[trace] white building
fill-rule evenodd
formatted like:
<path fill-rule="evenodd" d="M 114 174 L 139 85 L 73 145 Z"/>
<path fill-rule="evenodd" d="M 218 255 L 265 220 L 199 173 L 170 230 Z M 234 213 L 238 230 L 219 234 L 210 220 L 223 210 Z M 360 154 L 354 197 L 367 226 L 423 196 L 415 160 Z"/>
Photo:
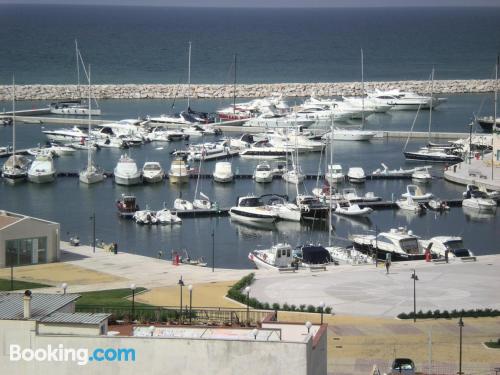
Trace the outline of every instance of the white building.
<path fill-rule="evenodd" d="M 156 325 L 152 326 L 128 325 L 110 326 L 111 331 L 107 331 L 107 314 L 74 313 L 74 302 L 79 295 L 67 294 L 31 294 L 28 290 L 25 295 L 12 293 L 0 294 L 0 368 L 4 374 L 52 374 L 132 375 L 143 374 L 153 375 L 162 374 L 240 374 L 263 375 L 273 374 L 302 375 L 327 375 L 327 344 L 326 325 L 310 325 L 273 322 L 262 322 L 258 329 L 208 326 L 201 327 Z"/>
<path fill-rule="evenodd" d="M 54 262 L 59 260 L 60 250 L 60 225 L 54 222 L 5 211 L 0 211 L 0 268 L 8 267 L 12 265 L 16 266 L 33 264 Z"/>

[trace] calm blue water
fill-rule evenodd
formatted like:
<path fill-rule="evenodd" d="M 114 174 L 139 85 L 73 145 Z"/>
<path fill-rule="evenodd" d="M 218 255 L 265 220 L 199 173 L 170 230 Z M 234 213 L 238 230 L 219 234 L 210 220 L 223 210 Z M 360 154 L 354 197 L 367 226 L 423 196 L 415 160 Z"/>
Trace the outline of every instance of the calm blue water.
<path fill-rule="evenodd" d="M 14 72 L 19 83 L 72 83 L 76 81 L 74 49 L 74 38 L 78 39 L 85 61 L 92 64 L 94 83 L 178 83 L 187 81 L 187 44 L 192 40 L 192 81 L 198 83 L 232 83 L 231 67 L 234 52 L 238 54 L 238 81 L 247 83 L 266 82 L 360 81 L 360 47 L 365 51 L 365 72 L 367 80 L 427 79 L 432 66 L 436 66 L 436 79 L 490 78 L 500 43 L 500 8 L 401 8 L 379 9 L 210 9 L 40 5 L 0 5 L 0 36 L 3 51 L 0 55 L 0 83 L 9 83 Z"/>
<path fill-rule="evenodd" d="M 251 249 L 270 246 L 277 241 L 288 241 L 294 245 L 310 241 L 328 244 L 328 233 L 325 227 L 318 226 L 312 227 L 295 223 L 280 222 L 274 228 L 253 228 L 232 222 L 228 217 L 184 219 L 181 226 L 140 227 L 131 221 L 121 220 L 116 216 L 115 201 L 124 193 L 133 193 L 142 207 L 148 206 L 152 209 L 161 209 L 164 203 L 170 208 L 178 195 L 191 200 L 195 191 L 195 180 L 181 187 L 164 182 L 159 184 L 124 187 L 116 185 L 110 180 L 90 187 L 79 183 L 76 177 L 60 177 L 54 184 L 40 185 L 27 183 L 13 187 L 0 180 L 0 208 L 40 217 L 60 222 L 63 239 L 78 234 L 83 242 L 90 243 L 92 230 L 89 218 L 94 210 L 97 218 L 97 237 L 107 242 L 117 241 L 121 250 L 155 257 L 160 249 L 169 256 L 171 250 L 187 249 L 192 257 L 204 256 L 206 260 L 211 261 L 211 232 L 215 230 L 216 266 L 247 268 L 252 267 L 246 256 Z M 441 215 L 430 212 L 420 217 L 395 210 L 381 210 L 373 213 L 369 222 L 333 216 L 334 240 L 337 244 L 349 244 L 344 240 L 349 234 L 365 233 L 376 225 L 382 230 L 404 225 L 423 237 L 439 235 L 459 235 L 464 237 L 466 245 L 479 255 L 498 253 L 498 232 L 500 228 L 500 215 L 483 215 L 453 207 L 449 213 Z M 410 167 L 415 164 L 406 164 L 402 153 L 405 139 L 373 140 L 369 143 L 351 142 L 335 142 L 334 148 L 335 160 L 346 169 L 350 166 L 362 166 L 367 173 L 376 170 L 382 161 L 391 168 Z M 200 190 L 224 207 L 233 205 L 237 196 L 249 194 L 285 193 L 295 197 L 295 188 L 278 179 L 269 184 L 256 184 L 251 180 L 239 180 L 226 185 L 207 180 L 201 180 Z M 480 108 L 484 95 L 454 95 L 432 114 L 436 130 L 467 132 L 470 114 Z M 169 102 L 157 100 L 108 100 L 100 103 L 106 118 L 117 119 L 164 112 Z M 183 142 L 151 143 L 129 151 L 140 167 L 147 161 L 160 161 L 166 169 L 171 163 L 170 150 L 185 147 Z M 375 129 L 409 130 L 414 117 L 414 111 L 373 115 L 367 119 L 367 127 Z M 365 186 L 357 187 L 360 192 L 372 191 L 386 199 L 396 198 L 405 191 L 408 181 L 380 181 L 367 181 Z M 441 180 L 442 167 L 435 166 L 431 172 L 437 177 L 424 189 L 443 199 L 459 198 L 464 188 Z M 38 125 L 18 124 L 17 131 L 19 147 L 31 147 L 45 140 L 42 129 L 61 126 L 48 124 Z M 86 164 L 86 152 L 82 151 L 72 156 L 55 159 L 57 171 L 77 171 Z M 108 171 L 112 171 L 122 151 L 113 149 L 103 149 L 96 153 L 96 161 Z M 305 173 L 317 174 L 320 154 L 300 155 L 300 163 Z M 232 160 L 234 172 L 252 174 L 258 160 L 236 158 Z M 196 107 L 211 111 L 224 103 L 212 100 L 196 101 Z M 11 127 L 0 127 L 0 145 L 10 144 Z M 423 112 L 416 123 L 416 130 L 426 131 L 428 117 Z M 215 161 L 210 161 L 203 164 L 203 171 L 208 174 L 213 172 Z M 407 149 L 417 149 L 424 141 L 411 140 Z M 300 189 L 310 191 L 317 181 L 307 181 Z M 40 107 L 40 102 L 24 103 Z M 179 102 L 179 108 L 186 104 Z"/>

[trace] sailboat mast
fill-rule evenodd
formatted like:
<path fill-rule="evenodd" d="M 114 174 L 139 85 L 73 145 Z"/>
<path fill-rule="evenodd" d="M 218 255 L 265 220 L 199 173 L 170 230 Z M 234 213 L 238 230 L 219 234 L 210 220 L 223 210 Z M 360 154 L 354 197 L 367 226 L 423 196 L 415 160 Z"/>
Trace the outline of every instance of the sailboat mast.
<path fill-rule="evenodd" d="M 187 104 L 188 111 L 190 107 L 190 102 L 191 88 L 190 90 L 191 84 L 191 44 L 192 44 L 190 40 L 189 42 L 188 61 L 188 87 Z"/>
<path fill-rule="evenodd" d="M 494 146 L 494 139 L 497 135 L 496 134 L 497 122 L 496 124 L 497 118 L 497 112 L 498 90 L 498 73 L 500 62 L 500 55 L 497 55 L 497 59 L 495 69 L 495 80 L 494 103 L 494 112 L 492 128 L 492 149 L 491 172 L 491 177 L 493 181 L 494 173 L 494 151 L 495 153 Z"/>
<path fill-rule="evenodd" d="M 77 80 L 77 97 L 80 98 L 80 80 L 79 61 L 79 52 L 77 39 L 75 39 L 75 46 L 76 62 Z"/>
<path fill-rule="evenodd" d="M 89 63 L 88 74 L 88 138 L 87 142 L 88 150 L 87 171 L 88 173 L 91 169 L 92 164 L 91 145 L 91 66 Z"/>
<path fill-rule="evenodd" d="M 13 129 L 13 133 L 12 150 L 12 154 L 14 162 L 13 166 L 17 165 L 16 164 L 16 160 L 15 155 L 16 151 L 15 147 L 16 141 L 16 135 L 15 131 L 16 123 L 16 118 L 15 97 L 15 77 L 13 73 L 12 80 L 12 88 L 13 92 L 12 99 L 12 117 L 13 125 L 12 123 Z"/>
<path fill-rule="evenodd" d="M 236 88 L 237 70 L 237 54 L 234 54 L 234 71 L 233 90 L 233 116 L 235 113 L 236 93 Z"/>
<path fill-rule="evenodd" d="M 329 223 L 328 240 L 329 246 L 331 246 L 331 242 L 332 222 L 332 185 L 333 184 L 329 183 L 329 216 L 328 225 Z M 334 129 L 334 117 L 333 113 L 331 117 L 330 142 L 330 166 L 333 165 L 333 145 L 334 139 L 333 141 Z M 331 171 L 330 169 L 327 173 L 329 172 L 330 174 L 330 179 L 331 177 Z"/>
<path fill-rule="evenodd" d="M 364 57 L 363 50 L 361 47 L 361 71 L 362 91 L 361 93 L 362 97 L 362 128 L 364 131 L 365 119 L 365 114 L 364 116 L 365 109 L 364 111 L 365 105 L 364 107 L 365 102 L 365 98 L 364 79 Z"/>
<path fill-rule="evenodd" d="M 431 77 L 430 96 L 430 101 L 429 114 L 428 133 L 428 143 L 430 143 L 431 137 L 431 127 L 432 121 L 433 101 L 433 95 L 434 75 L 434 65 L 431 72 Z"/>

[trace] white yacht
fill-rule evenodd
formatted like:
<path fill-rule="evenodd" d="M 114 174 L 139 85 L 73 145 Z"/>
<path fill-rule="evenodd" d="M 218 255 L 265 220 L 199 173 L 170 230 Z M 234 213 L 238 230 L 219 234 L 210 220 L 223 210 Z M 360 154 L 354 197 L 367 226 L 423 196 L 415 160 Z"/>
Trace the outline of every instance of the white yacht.
<path fill-rule="evenodd" d="M 401 209 L 407 211 L 409 211 L 415 213 L 419 213 L 423 212 L 425 208 L 424 208 L 423 204 L 415 201 L 409 196 L 408 197 L 396 201 L 397 206 Z"/>
<path fill-rule="evenodd" d="M 48 155 L 40 155 L 35 158 L 28 171 L 28 181 L 35 183 L 46 183 L 55 181 L 56 173 L 52 157 Z"/>
<path fill-rule="evenodd" d="M 378 196 L 377 196 L 372 192 L 367 192 L 363 195 L 359 196 L 355 188 L 346 188 L 342 190 L 342 195 L 343 199 L 351 203 L 370 202 L 376 202 L 382 200 L 382 198 Z"/>
<path fill-rule="evenodd" d="M 378 101 L 368 97 L 342 97 L 343 101 L 354 107 L 360 108 L 361 110 L 365 110 L 369 112 L 376 113 L 385 113 L 392 108 L 392 104 L 385 103 L 381 101 Z"/>
<path fill-rule="evenodd" d="M 329 184 L 334 184 L 343 182 L 345 180 L 345 176 L 343 173 L 341 165 L 337 164 L 329 164 L 327 168 L 327 171 L 325 175 L 325 179 L 327 180 Z"/>
<path fill-rule="evenodd" d="M 42 133 L 46 136 L 49 141 L 64 143 L 72 143 L 77 142 L 84 141 L 88 138 L 88 133 L 84 129 L 80 127 L 75 126 L 69 129 L 66 128 L 50 130 L 43 130 Z"/>
<path fill-rule="evenodd" d="M 233 181 L 234 175 L 232 171 L 232 166 L 230 162 L 217 162 L 213 173 L 213 178 L 215 182 L 225 183 Z"/>
<path fill-rule="evenodd" d="M 364 171 L 363 168 L 359 167 L 352 167 L 348 169 L 347 177 L 350 183 L 364 183 L 366 179 L 366 176 Z"/>
<path fill-rule="evenodd" d="M 161 182 L 163 179 L 165 174 L 161 165 L 159 162 L 145 162 L 142 169 L 142 173 L 144 182 L 150 183 L 154 183 Z"/>
<path fill-rule="evenodd" d="M 272 145 L 266 140 L 262 140 L 254 143 L 251 146 L 240 151 L 240 157 L 246 157 L 264 159 L 284 158 L 291 155 L 293 151 L 293 148 L 280 147 L 276 147 Z"/>
<path fill-rule="evenodd" d="M 154 127 L 150 132 L 147 137 L 148 137 L 150 141 L 167 142 L 183 140 L 189 139 L 189 135 L 184 133 L 182 130 L 171 130 L 165 129 L 161 127 Z"/>
<path fill-rule="evenodd" d="M 287 221 L 300 222 L 302 215 L 301 210 L 295 203 L 289 202 L 283 196 L 273 195 L 269 201 L 267 205 L 272 211 L 274 211 L 279 219 Z"/>
<path fill-rule="evenodd" d="M 270 165 L 266 162 L 257 165 L 254 172 L 253 177 L 254 181 L 258 183 L 265 183 L 272 182 L 273 178 L 274 175 Z"/>
<path fill-rule="evenodd" d="M 67 115 L 88 116 L 89 112 L 93 115 L 101 115 L 101 111 L 98 107 L 90 110 L 89 109 L 88 105 L 80 100 L 66 100 L 64 101 L 55 102 L 50 104 L 50 113 L 54 114 L 63 115 Z"/>
<path fill-rule="evenodd" d="M 168 173 L 169 181 L 172 183 L 178 183 L 180 184 L 189 182 L 189 172 L 188 167 L 185 162 L 181 157 L 175 157 L 171 164 L 171 167 Z"/>
<path fill-rule="evenodd" d="M 446 257 L 446 250 L 448 250 L 448 259 L 455 259 L 465 257 L 473 257 L 475 254 L 464 246 L 462 237 L 454 236 L 437 236 L 431 238 L 428 240 L 419 240 L 421 247 L 425 249 L 432 243 L 431 251 L 436 254 L 440 257 Z"/>
<path fill-rule="evenodd" d="M 466 198 L 462 202 L 462 206 L 474 209 L 478 211 L 496 211 L 497 203 L 493 199 L 489 198 L 485 192 L 477 190 L 467 191 Z"/>
<path fill-rule="evenodd" d="M 427 183 L 431 181 L 432 179 L 432 177 L 428 170 L 428 168 L 427 168 L 420 170 L 415 170 L 417 171 L 413 172 L 411 176 L 414 181 L 418 183 Z"/>
<path fill-rule="evenodd" d="M 114 170 L 115 183 L 121 185 L 133 185 L 138 184 L 142 182 L 141 177 L 141 171 L 139 170 L 135 161 L 127 155 L 123 154 L 120 158 Z"/>
<path fill-rule="evenodd" d="M 391 110 L 417 110 L 418 108 L 423 109 L 435 108 L 440 104 L 447 100 L 444 98 L 437 98 L 430 96 L 424 96 L 414 93 L 401 91 L 396 89 L 386 91 L 374 90 L 376 92 L 368 93 L 368 97 L 378 103 L 387 104 L 392 106 Z"/>
<path fill-rule="evenodd" d="M 425 193 L 421 190 L 419 186 L 415 185 L 407 185 L 406 191 L 407 192 L 402 194 L 403 199 L 404 198 L 411 198 L 413 201 L 418 202 L 426 202 L 433 198 L 433 194 L 431 193 Z"/>
<path fill-rule="evenodd" d="M 254 196 L 248 196 L 244 197 L 239 197 L 237 201 L 237 206 L 230 207 L 229 213 L 232 219 L 244 222 L 251 223 L 271 223 L 275 222 L 277 218 L 277 214 L 273 210 L 266 206 L 263 201 L 259 198 Z"/>
<path fill-rule="evenodd" d="M 231 156 L 235 156 L 239 154 L 239 149 L 232 147 L 229 140 L 222 140 L 224 141 L 210 143 L 210 142 L 199 144 L 195 144 L 190 146 L 189 151 L 188 160 L 196 161 L 205 160 L 203 161 L 214 160 L 224 158 Z"/>
<path fill-rule="evenodd" d="M 299 114 L 281 114 L 268 111 L 256 117 L 251 118 L 243 124 L 243 126 L 250 127 L 277 128 L 290 128 L 296 126 L 308 127 L 315 123 L 316 120 L 304 117 Z"/>
<path fill-rule="evenodd" d="M 358 129 L 336 128 L 332 131 L 334 132 L 329 132 L 323 135 L 322 139 L 328 140 L 333 138 L 333 140 L 338 141 L 368 141 L 374 138 L 378 134 L 374 131 L 371 131 Z"/>
<path fill-rule="evenodd" d="M 132 219 L 138 224 L 144 225 L 148 225 L 157 224 L 158 222 L 156 215 L 156 212 L 152 211 L 147 208 L 145 209 L 147 210 L 139 210 L 134 213 Z"/>
<path fill-rule="evenodd" d="M 353 242 L 354 249 L 373 256 L 377 255 L 380 260 L 386 260 L 386 254 L 390 254 L 392 261 L 425 260 L 425 255 L 419 243 L 419 237 L 413 234 L 413 232 L 401 227 L 396 229 L 391 229 L 387 232 L 381 232 L 376 235 L 353 235 L 348 238 Z"/>

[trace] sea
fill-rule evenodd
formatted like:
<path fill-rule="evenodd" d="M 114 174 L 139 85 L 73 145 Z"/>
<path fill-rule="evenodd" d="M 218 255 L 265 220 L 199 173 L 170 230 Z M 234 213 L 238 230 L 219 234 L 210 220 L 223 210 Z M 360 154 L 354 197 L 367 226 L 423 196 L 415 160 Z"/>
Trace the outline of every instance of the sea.
<path fill-rule="evenodd" d="M 76 82 L 74 43 L 75 37 L 86 63 L 91 63 L 94 83 L 183 83 L 187 81 L 188 43 L 192 43 L 192 83 L 232 83 L 234 74 L 233 57 L 237 53 L 237 81 L 244 83 L 360 81 L 360 48 L 365 52 L 365 80 L 427 79 L 434 65 L 437 79 L 491 78 L 500 42 L 500 9 L 494 8 L 288 9 L 211 9 L 30 5 L 0 5 L 0 21 L 3 52 L 0 56 L 0 83 L 9 84 L 14 72 L 18 83 L 60 84 Z M 40 185 L 28 183 L 12 187 L 0 180 L 0 208 L 60 222 L 62 239 L 78 236 L 84 244 L 92 241 L 92 215 L 96 216 L 96 237 L 105 242 L 118 242 L 119 250 L 154 257 L 169 258 L 172 251 L 188 254 L 192 258 L 203 257 L 211 266 L 231 268 L 252 268 L 247 256 L 249 251 L 286 241 L 293 245 L 312 243 L 349 245 L 349 235 L 406 227 L 423 238 L 441 235 L 463 236 L 465 245 L 478 255 L 498 253 L 499 214 L 481 214 L 460 207 L 443 214 L 429 212 L 421 216 L 390 210 L 375 211 L 369 220 L 355 220 L 333 215 L 331 233 L 327 225 L 280 222 L 270 227 L 249 227 L 225 217 L 184 219 L 180 226 L 140 226 L 131 221 L 118 219 L 115 204 L 123 193 L 136 195 L 139 205 L 155 210 L 172 206 L 175 198 L 193 199 L 196 179 L 181 187 L 164 182 L 152 185 L 118 186 L 110 179 L 92 186 L 81 185 L 76 177 L 59 177 L 55 183 Z M 404 161 L 403 148 L 415 149 L 424 144 L 424 139 L 407 139 L 389 138 L 363 142 L 334 142 L 333 159 L 344 167 L 362 166 L 368 174 L 385 163 L 391 168 L 410 168 L 416 165 Z M 448 100 L 433 112 L 432 131 L 467 133 L 473 115 L 492 113 L 491 94 L 448 95 Z M 242 195 L 275 193 L 296 196 L 296 187 L 277 179 L 270 184 L 255 184 L 253 180 L 241 179 L 229 184 L 218 184 L 209 179 L 201 179 L 198 188 L 222 207 L 229 207 Z M 115 120 L 153 115 L 186 108 L 185 100 L 100 100 L 104 119 Z M 95 154 L 96 162 L 111 173 L 121 153 L 129 153 L 141 167 L 145 161 L 160 161 L 165 169 L 169 168 L 174 150 L 187 147 L 185 142 L 153 143 L 127 150 L 103 149 Z M 415 117 L 415 111 L 371 115 L 367 120 L 366 129 L 409 131 Z M 374 180 L 357 187 L 359 193 L 373 192 L 386 200 L 396 199 L 406 190 L 407 180 Z M 63 126 L 45 123 L 17 125 L 17 147 L 26 149 L 46 141 L 42 130 Z M 433 182 L 421 187 L 443 199 L 458 199 L 465 188 L 442 180 L 443 166 L 433 166 Z M 78 172 L 86 163 L 86 153 L 82 151 L 72 156 L 56 158 L 57 172 Z M 306 174 L 315 174 L 324 169 L 325 153 L 300 155 L 300 164 Z M 230 103 L 225 100 L 193 100 L 191 104 L 194 109 L 212 111 Z M 231 158 L 235 173 L 251 174 L 259 161 Z M 416 119 L 414 131 L 427 131 L 429 118 L 425 110 Z M 0 127 L 0 147 L 11 143 L 11 127 Z M 41 100 L 17 103 L 18 108 L 39 108 L 49 104 Z M 309 192 L 323 181 L 314 178 L 299 187 L 299 192 Z M 215 161 L 202 164 L 203 173 L 212 174 Z M 0 102 L 0 108 L 10 109 L 11 102 Z M 216 257 L 212 260 L 212 232 Z M 191 142 L 213 141 L 212 136 Z M 297 104 L 301 98 L 292 98 L 289 104 Z M 345 183 L 340 190 L 351 186 Z"/>

